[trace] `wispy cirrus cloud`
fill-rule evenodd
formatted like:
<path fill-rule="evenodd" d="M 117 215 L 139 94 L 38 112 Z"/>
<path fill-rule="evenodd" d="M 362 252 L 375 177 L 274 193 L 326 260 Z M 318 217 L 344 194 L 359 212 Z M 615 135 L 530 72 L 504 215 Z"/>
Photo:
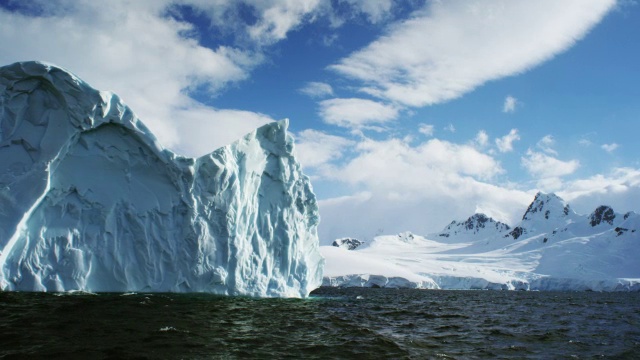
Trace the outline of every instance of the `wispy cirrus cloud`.
<path fill-rule="evenodd" d="M 557 151 L 552 148 L 555 146 L 555 140 L 553 136 L 551 135 L 545 135 L 544 137 L 540 139 L 536 145 L 536 147 L 540 149 L 544 152 L 548 154 L 556 156 L 558 155 Z"/>
<path fill-rule="evenodd" d="M 375 96 L 409 106 L 417 107 L 439 103 L 456 98 L 487 82 L 525 71 L 549 59 L 568 48 L 580 39 L 614 7 L 616 0 L 587 0 L 518 2 L 503 0 L 485 1 L 481 3 L 458 0 L 428 2 L 422 10 L 414 13 L 412 17 L 389 27 L 386 34 L 359 50 L 354 52 L 332 65 L 329 69 L 361 83 L 361 90 Z"/>
<path fill-rule="evenodd" d="M 455 133 L 456 131 L 456 130 L 455 126 L 451 123 L 450 123 L 443 128 L 443 129 L 451 133 Z"/>

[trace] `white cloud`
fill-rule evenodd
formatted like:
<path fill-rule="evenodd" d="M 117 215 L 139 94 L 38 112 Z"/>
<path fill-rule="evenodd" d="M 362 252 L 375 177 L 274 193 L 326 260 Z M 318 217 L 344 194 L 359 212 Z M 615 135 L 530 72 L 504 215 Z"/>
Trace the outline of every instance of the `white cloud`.
<path fill-rule="evenodd" d="M 507 113 L 511 113 L 515 112 L 518 101 L 515 97 L 509 95 L 505 98 L 503 106 L 502 112 Z"/>
<path fill-rule="evenodd" d="M 487 146 L 489 139 L 489 137 L 485 130 L 480 130 L 477 134 L 474 141 L 478 146 L 483 147 Z"/>
<path fill-rule="evenodd" d="M 433 136 L 434 132 L 434 125 L 421 123 L 419 126 L 419 127 L 418 131 L 426 136 Z"/>
<path fill-rule="evenodd" d="M 392 8 L 393 4 L 393 0 L 341 0 L 349 4 L 358 11 L 366 15 L 370 22 L 376 23 L 388 17 Z"/>
<path fill-rule="evenodd" d="M 345 164 L 336 168 L 333 174 L 329 175 L 335 180 L 339 180 L 353 185 L 364 184 L 374 184 L 390 192 L 405 191 L 412 193 L 416 190 L 434 192 L 439 187 L 448 188 L 454 178 L 470 177 L 480 179 L 489 179 L 504 172 L 500 165 L 496 160 L 468 145 L 459 145 L 437 139 L 432 139 L 413 147 L 399 139 L 391 139 L 383 141 L 376 141 L 369 139 L 364 139 L 353 149 L 359 154 Z"/>
<path fill-rule="evenodd" d="M 321 82 L 308 82 L 304 87 L 300 89 L 301 92 L 309 96 L 314 97 L 320 97 L 318 98 L 325 97 L 333 95 L 333 91 L 332 87 L 328 84 Z"/>
<path fill-rule="evenodd" d="M 456 129 L 453 124 L 449 123 L 451 124 L 449 124 L 443 128 L 446 131 L 453 133 L 455 133 Z"/>
<path fill-rule="evenodd" d="M 538 141 L 537 145 L 536 143 L 537 148 L 541 149 L 544 152 L 551 155 L 557 156 L 559 154 L 553 148 L 554 145 L 555 147 L 555 140 L 552 135 L 546 135 Z"/>
<path fill-rule="evenodd" d="M 575 160 L 563 161 L 543 153 L 533 151 L 529 149 L 527 152 L 526 156 L 522 157 L 521 160 L 522 166 L 533 176 L 541 178 L 550 178 L 559 177 L 571 174 L 580 166 L 579 161 Z"/>
<path fill-rule="evenodd" d="M 617 149 L 620 146 L 616 143 L 613 143 L 609 144 L 604 144 L 600 147 L 605 151 L 610 153 Z"/>
<path fill-rule="evenodd" d="M 504 172 L 499 163 L 493 158 L 468 145 L 460 145 L 437 139 L 431 139 L 414 146 L 399 139 L 380 141 L 365 139 L 354 148 L 356 154 L 347 161 L 334 167 L 331 173 L 326 173 L 327 180 L 341 183 L 368 195 L 324 200 L 319 202 L 323 217 L 319 232 L 322 242 L 329 242 L 339 236 L 371 237 L 381 230 L 386 235 L 408 230 L 421 234 L 438 231 L 454 219 L 463 219 L 473 214 L 478 206 L 490 210 L 491 215 L 510 223 L 515 223 L 531 200 L 530 193 L 498 186 L 488 183 Z M 355 218 L 349 214 L 359 214 Z"/>
<path fill-rule="evenodd" d="M 528 2 L 503 0 L 472 2 L 460 0 L 428 2 L 423 11 L 415 12 L 411 18 L 389 27 L 387 33 L 365 47 L 342 59 L 329 68 L 362 83 L 361 90 L 378 97 L 411 106 L 423 106 L 442 102 L 456 98 L 489 81 L 523 72 L 549 59 L 570 47 L 600 21 L 615 4 L 615 0 L 571 0 L 565 1 L 545 0 Z"/>
<path fill-rule="evenodd" d="M 332 45 L 338 40 L 339 36 L 336 34 L 332 34 L 328 35 L 323 35 L 322 40 L 322 44 L 327 47 L 333 46 Z"/>
<path fill-rule="evenodd" d="M 288 32 L 302 24 L 305 17 L 310 16 L 316 11 L 321 3 L 320 0 L 273 1 L 253 0 L 255 1 L 245 1 L 253 6 L 258 10 L 259 20 L 249 28 L 248 33 L 253 40 L 264 45 L 269 45 L 285 38 Z"/>
<path fill-rule="evenodd" d="M 398 109 L 392 106 L 370 100 L 357 98 L 337 98 L 320 101 L 320 114 L 324 121 L 327 123 L 348 128 L 359 128 L 374 124 L 378 124 L 394 120 L 398 117 Z"/>
<path fill-rule="evenodd" d="M 513 151 L 513 142 L 519 140 L 520 140 L 517 129 L 511 129 L 509 133 L 502 137 L 495 140 L 496 145 L 499 151 L 503 153 Z"/>
<path fill-rule="evenodd" d="M 578 141 L 579 145 L 587 147 L 591 145 L 592 145 L 592 141 L 588 139 L 584 138 Z"/>
<path fill-rule="evenodd" d="M 637 209 L 640 196 L 640 169 L 628 168 L 614 168 L 609 174 L 598 174 L 585 179 L 579 179 L 566 183 L 563 190 L 557 193 L 570 203 L 580 213 L 587 214 L 591 212 L 599 205 L 608 205 L 613 207 L 616 212 L 625 212 Z"/>
<path fill-rule="evenodd" d="M 341 137 L 327 134 L 323 132 L 311 129 L 307 129 L 297 134 L 295 148 L 297 157 L 302 166 L 306 168 L 310 168 L 319 167 L 326 164 L 340 159 L 345 149 L 355 145 L 354 141 Z"/>
<path fill-rule="evenodd" d="M 6 64 L 24 60 L 43 60 L 69 69 L 96 88 L 115 92 L 127 103 L 154 133 L 162 145 L 190 156 L 201 155 L 226 144 L 230 139 L 222 134 L 244 134 L 270 119 L 260 114 L 219 110 L 199 104 L 188 95 L 196 88 L 214 95 L 230 84 L 246 79 L 250 71 L 263 60 L 260 54 L 235 48 L 222 46 L 212 49 L 202 47 L 192 36 L 196 30 L 191 24 L 165 16 L 170 1 L 111 2 L 109 7 L 93 1 L 48 1 L 30 3 L 34 6 L 41 5 L 45 16 L 32 16 L 0 9 L 0 43 L 4 44 L 0 56 L 0 63 Z M 184 138 L 186 134 L 204 135 Z M 202 126 L 208 131 L 199 131 Z"/>
<path fill-rule="evenodd" d="M 181 122 L 175 129 L 177 137 L 182 140 L 174 147 L 179 154 L 190 154 L 197 156 L 207 154 L 221 146 L 232 143 L 251 131 L 262 125 L 275 120 L 266 115 L 248 111 L 229 109 L 216 109 L 195 102 L 182 109 L 172 109 L 171 114 Z"/>

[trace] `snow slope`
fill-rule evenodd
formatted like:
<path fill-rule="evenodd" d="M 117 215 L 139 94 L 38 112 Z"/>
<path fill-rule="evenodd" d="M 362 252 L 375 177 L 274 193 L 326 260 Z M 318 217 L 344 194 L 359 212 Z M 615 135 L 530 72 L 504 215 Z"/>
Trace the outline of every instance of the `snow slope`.
<path fill-rule="evenodd" d="M 440 232 L 427 238 L 406 232 L 395 236 L 379 236 L 372 241 L 351 251 L 335 247 L 320 247 L 326 259 L 324 286 L 367 286 L 457 289 L 553 290 L 640 291 L 640 215 L 633 213 L 617 214 L 610 207 L 601 206 L 588 216 L 578 215 L 561 199 L 555 195 L 538 193 L 516 227 L 510 228 L 478 213 L 463 222 L 453 222 Z"/>
<path fill-rule="evenodd" d="M 65 70 L 38 62 L 23 62 L 0 68 L 0 287 L 5 290 L 48 291 L 153 291 L 206 292 L 237 295 L 303 297 L 320 285 L 323 265 L 317 239 L 318 209 L 309 181 L 292 155 L 293 141 L 286 131 L 288 124 L 286 120 L 265 125 L 232 144 L 197 159 L 184 158 L 162 148 L 151 133 L 116 95 L 96 90 Z"/>

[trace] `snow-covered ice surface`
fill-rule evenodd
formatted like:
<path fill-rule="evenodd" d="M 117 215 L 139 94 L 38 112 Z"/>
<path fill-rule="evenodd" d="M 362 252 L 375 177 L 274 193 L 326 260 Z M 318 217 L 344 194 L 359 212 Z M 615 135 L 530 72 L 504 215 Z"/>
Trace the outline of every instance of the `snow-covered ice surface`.
<path fill-rule="evenodd" d="M 3 290 L 116 292 L 143 291 L 205 292 L 234 295 L 304 297 L 321 284 L 323 261 L 317 239 L 318 207 L 309 182 L 293 155 L 293 140 L 286 130 L 288 125 L 286 120 L 265 125 L 236 142 L 197 159 L 181 157 L 163 148 L 129 108 L 114 94 L 95 90 L 69 72 L 51 65 L 35 62 L 23 62 L 0 68 L 0 286 Z"/>
<path fill-rule="evenodd" d="M 618 214 L 606 206 L 601 206 L 588 216 L 578 215 L 560 198 L 553 194 L 538 193 L 517 226 L 511 228 L 479 213 L 462 222 L 453 222 L 441 232 L 423 237 L 408 232 L 392 236 L 380 236 L 351 251 L 338 247 L 324 246 L 320 249 L 326 259 L 323 286 L 364 286 L 457 289 L 554 290 L 640 291 L 640 216 L 634 213 Z"/>

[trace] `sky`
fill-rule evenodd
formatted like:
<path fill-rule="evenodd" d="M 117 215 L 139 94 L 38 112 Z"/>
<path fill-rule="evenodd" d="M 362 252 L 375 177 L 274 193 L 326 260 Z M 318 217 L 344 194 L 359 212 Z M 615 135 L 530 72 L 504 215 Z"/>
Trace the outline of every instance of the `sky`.
<path fill-rule="evenodd" d="M 320 206 L 319 236 L 322 245 L 341 237 L 355 237 L 366 241 L 374 236 L 409 231 L 425 235 L 440 231 L 453 220 L 463 220 L 479 211 L 514 226 L 538 191 L 553 192 L 564 198 L 579 213 L 588 214 L 604 203 L 618 212 L 640 211 L 640 60 L 640 3 L 629 0 L 449 0 L 115 0 L 105 3 L 88 0 L 0 0 L 0 64 L 7 65 L 17 61 L 39 60 L 65 67 L 97 89 L 116 92 L 168 149 L 185 156 L 202 156 L 269 122 L 288 117 L 302 169 L 310 178 Z"/>

